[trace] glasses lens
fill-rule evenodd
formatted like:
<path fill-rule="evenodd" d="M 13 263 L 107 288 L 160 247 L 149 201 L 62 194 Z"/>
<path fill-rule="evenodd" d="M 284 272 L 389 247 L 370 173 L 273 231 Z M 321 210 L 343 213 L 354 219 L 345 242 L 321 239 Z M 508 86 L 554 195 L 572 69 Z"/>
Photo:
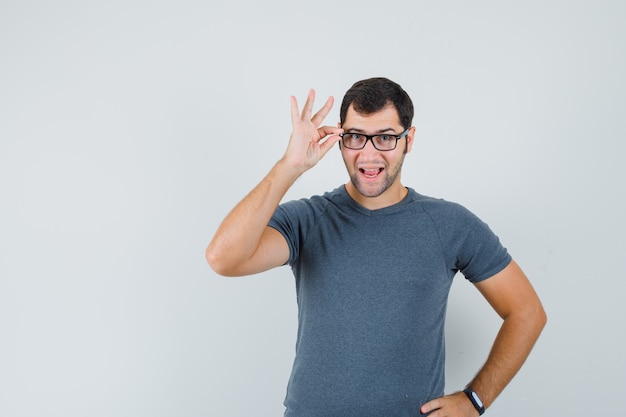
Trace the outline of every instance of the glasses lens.
<path fill-rule="evenodd" d="M 391 135 L 379 135 L 373 137 L 372 140 L 376 148 L 380 150 L 390 150 L 395 148 L 396 144 L 396 137 Z"/>
<path fill-rule="evenodd" d="M 363 135 L 354 133 L 348 133 L 344 134 L 342 140 L 345 147 L 353 149 L 360 149 L 364 147 L 367 138 Z"/>

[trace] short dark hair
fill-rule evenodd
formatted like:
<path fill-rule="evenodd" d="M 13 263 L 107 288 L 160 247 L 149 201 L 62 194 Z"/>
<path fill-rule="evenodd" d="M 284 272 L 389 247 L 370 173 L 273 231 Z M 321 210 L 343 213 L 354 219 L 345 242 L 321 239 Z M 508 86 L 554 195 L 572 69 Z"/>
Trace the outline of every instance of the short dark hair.
<path fill-rule="evenodd" d="M 348 109 L 351 104 L 356 112 L 367 115 L 381 110 L 390 103 L 394 106 L 398 113 L 401 125 L 406 129 L 411 126 L 414 110 L 413 104 L 409 96 L 403 88 L 398 84 L 386 78 L 380 77 L 375 77 L 356 82 L 345 94 L 340 109 L 340 122 L 343 126 Z"/>

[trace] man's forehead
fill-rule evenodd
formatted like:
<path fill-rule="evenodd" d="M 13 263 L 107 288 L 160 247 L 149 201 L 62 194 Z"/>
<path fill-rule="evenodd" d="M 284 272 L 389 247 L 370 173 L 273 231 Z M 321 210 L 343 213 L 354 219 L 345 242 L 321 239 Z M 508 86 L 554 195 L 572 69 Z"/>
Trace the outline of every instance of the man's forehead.
<path fill-rule="evenodd" d="M 379 129 L 402 127 L 396 108 L 390 103 L 377 112 L 365 114 L 357 112 L 354 108 L 352 104 L 348 107 L 343 125 L 344 128 L 356 127 L 369 128 L 375 127 Z"/>

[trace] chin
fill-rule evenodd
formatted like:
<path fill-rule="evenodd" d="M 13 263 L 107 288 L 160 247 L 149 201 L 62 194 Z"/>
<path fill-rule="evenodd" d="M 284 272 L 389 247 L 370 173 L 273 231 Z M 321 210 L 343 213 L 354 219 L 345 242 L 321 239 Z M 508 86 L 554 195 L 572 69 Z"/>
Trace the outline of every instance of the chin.
<path fill-rule="evenodd" d="M 389 188 L 389 184 L 385 183 L 372 187 L 361 184 L 357 179 L 357 181 L 353 180 L 352 182 L 354 186 L 361 195 L 368 198 L 374 198 L 378 197 L 384 193 Z"/>

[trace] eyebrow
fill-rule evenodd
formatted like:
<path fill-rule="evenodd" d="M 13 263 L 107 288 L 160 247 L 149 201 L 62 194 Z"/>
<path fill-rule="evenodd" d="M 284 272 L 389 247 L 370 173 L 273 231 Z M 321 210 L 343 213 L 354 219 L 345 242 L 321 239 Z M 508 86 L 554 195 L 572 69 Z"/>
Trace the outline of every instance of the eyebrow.
<path fill-rule="evenodd" d="M 395 134 L 395 129 L 390 127 L 385 128 L 381 129 L 372 134 L 375 135 L 382 134 L 391 132 Z M 348 129 L 344 129 L 345 132 L 351 132 L 355 133 L 366 134 L 366 131 L 357 127 L 357 128 Z"/>

